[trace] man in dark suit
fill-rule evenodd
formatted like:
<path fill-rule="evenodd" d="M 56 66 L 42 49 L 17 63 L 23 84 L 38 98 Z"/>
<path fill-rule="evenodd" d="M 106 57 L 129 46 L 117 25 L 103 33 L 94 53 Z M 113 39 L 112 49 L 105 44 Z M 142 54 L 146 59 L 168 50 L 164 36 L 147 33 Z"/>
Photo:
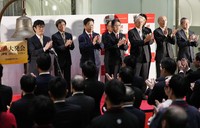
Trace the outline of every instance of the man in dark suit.
<path fill-rule="evenodd" d="M 109 71 L 107 72 L 110 76 L 113 75 L 116 80 L 117 76 L 117 73 L 119 73 L 119 70 L 122 64 L 122 60 L 124 56 L 123 50 L 124 51 L 128 49 L 128 47 L 125 35 L 120 32 L 121 21 L 120 23 L 119 19 L 114 19 L 113 18 L 112 23 L 113 32 L 107 36 L 106 40 L 104 44 L 104 47 L 109 53 L 108 61 L 109 65 Z"/>
<path fill-rule="evenodd" d="M 49 97 L 48 90 L 48 85 L 49 81 L 53 78 L 52 74 L 51 76 L 49 71 L 51 64 L 51 58 L 49 54 L 43 53 L 39 55 L 36 60 L 38 72 L 39 72 L 39 76 L 36 77 L 36 85 L 37 85 L 34 92 L 35 95 L 44 95 L 48 97 Z"/>
<path fill-rule="evenodd" d="M 161 77 L 160 76 L 160 63 L 162 58 L 167 57 L 174 58 L 174 54 L 173 52 L 172 45 L 174 45 L 176 41 L 175 35 L 176 30 L 172 32 L 172 29 L 168 28 L 167 25 L 167 20 L 166 16 L 161 16 L 158 18 L 158 22 L 159 26 L 158 28 L 154 30 L 154 37 L 157 44 L 155 60 L 156 60 L 156 68 L 157 78 Z"/>
<path fill-rule="evenodd" d="M 136 74 L 137 76 L 141 76 L 145 79 L 147 79 L 149 74 L 150 65 L 151 59 L 151 53 L 150 44 L 154 43 L 153 42 L 151 31 L 150 31 L 144 27 L 143 26 L 145 22 L 145 18 L 141 16 L 135 16 L 134 19 L 135 25 L 136 27 L 128 31 L 128 37 L 131 44 L 131 46 L 130 55 L 131 55 L 135 56 L 137 61 L 136 68 Z"/>
<path fill-rule="evenodd" d="M 52 47 L 52 42 L 50 38 L 46 36 L 44 36 L 44 29 L 45 25 L 44 21 L 40 20 L 36 20 L 33 25 L 33 30 L 35 31 L 35 35 L 32 37 L 28 39 L 28 51 L 29 59 L 28 72 L 30 73 L 34 73 L 37 77 L 38 73 L 36 66 L 36 59 L 39 54 L 44 53 L 48 53 L 50 48 Z"/>
<path fill-rule="evenodd" d="M 103 47 L 103 43 L 100 42 L 100 37 L 98 33 L 96 33 L 93 31 L 94 27 L 94 20 L 91 18 L 87 18 L 83 20 L 84 28 L 84 29 L 82 34 L 80 35 L 78 39 L 79 43 L 79 47 L 81 55 L 80 63 L 80 67 L 82 67 L 83 63 L 88 60 L 90 60 L 95 63 L 95 64 L 97 68 L 97 74 L 96 78 L 98 79 L 99 69 L 101 65 L 100 57 L 99 52 Z"/>
<path fill-rule="evenodd" d="M 125 91 L 126 91 L 125 87 L 122 82 L 119 81 L 115 79 L 108 82 L 107 83 L 105 89 L 105 93 L 106 97 L 105 100 L 107 108 L 107 111 L 102 115 L 97 117 L 92 120 L 90 125 L 89 128 L 117 128 L 115 127 L 122 128 L 139 128 L 139 125 L 137 117 L 127 111 L 125 111 L 123 107 L 122 107 L 125 95 Z"/>
<path fill-rule="evenodd" d="M 176 70 L 176 61 L 174 59 L 170 58 L 165 58 L 161 60 L 160 67 L 160 71 L 161 77 L 159 77 L 156 81 L 146 80 L 147 86 L 149 86 L 148 103 L 148 104 L 152 105 L 156 105 L 155 100 L 159 100 L 157 101 L 162 102 L 164 98 L 165 100 L 169 97 L 166 96 L 164 88 L 166 84 L 165 85 L 165 80 L 168 79 L 170 79 L 175 72 Z"/>
<path fill-rule="evenodd" d="M 84 78 L 82 76 L 78 75 L 76 75 L 72 80 L 72 92 L 73 92 L 72 96 L 66 99 L 66 102 L 80 106 L 82 108 L 82 112 L 84 116 L 83 124 L 83 128 L 86 128 L 87 124 L 88 126 L 90 122 L 93 117 L 94 113 L 95 104 L 95 100 L 91 97 L 90 96 L 86 96 L 84 93 L 85 86 L 83 82 L 84 82 Z"/>
<path fill-rule="evenodd" d="M 57 128 L 82 128 L 83 124 L 83 116 L 81 107 L 76 105 L 71 104 L 66 101 L 65 98 L 67 94 L 67 85 L 66 81 L 62 78 L 61 77 L 57 77 L 53 79 L 49 82 L 49 94 L 55 105 L 56 111 L 55 117 L 53 123 L 54 127 Z"/>
<path fill-rule="evenodd" d="M 182 19 L 181 17 L 180 24 L 182 28 L 176 33 L 177 43 L 177 44 L 179 48 L 178 57 L 177 55 L 177 60 L 181 60 L 183 58 L 187 59 L 191 64 L 194 59 L 194 47 L 197 47 L 198 45 L 197 40 L 198 42 L 199 36 L 195 35 L 194 32 L 190 31 L 189 29 L 190 25 L 189 24 L 189 20 L 187 18 L 183 17 Z"/>
<path fill-rule="evenodd" d="M 64 77 L 67 83 L 69 88 L 68 87 L 69 92 L 71 92 L 70 88 L 71 72 L 71 66 L 72 62 L 71 61 L 71 57 L 70 50 L 73 50 L 74 48 L 73 38 L 71 34 L 67 32 L 65 32 L 66 26 L 66 21 L 64 19 L 60 19 L 56 21 L 56 26 L 58 30 L 58 32 L 52 35 L 53 47 L 54 47 L 56 52 L 58 56 L 58 62 L 60 66 L 61 70 L 61 71 L 64 75 Z M 60 75 L 58 71 L 58 67 L 57 63 L 54 64 L 55 70 L 55 75 L 58 76 Z M 56 62 L 55 60 L 54 62 Z"/>
<path fill-rule="evenodd" d="M 100 111 L 100 103 L 102 96 L 104 92 L 104 83 L 103 83 L 99 81 L 95 78 L 97 71 L 96 73 L 96 68 L 95 64 L 91 61 L 87 61 L 83 64 L 82 68 L 82 72 L 85 79 L 84 82 L 85 87 L 84 92 L 85 95 L 93 97 L 95 101 L 95 109 L 94 116 L 97 116 L 101 114 Z"/>
<path fill-rule="evenodd" d="M 183 99 L 185 95 L 186 90 L 185 85 L 184 78 L 183 78 L 179 75 L 173 75 L 169 82 L 170 83 L 165 86 L 166 93 L 171 100 L 172 98 L 172 104 L 169 106 L 177 106 L 182 108 L 186 111 L 188 118 L 188 123 L 186 124 L 186 128 L 199 128 L 200 126 L 200 115 L 199 111 L 195 107 L 188 105 L 188 103 L 184 100 Z M 150 125 L 150 128 L 160 128 L 161 126 L 161 121 L 163 117 L 163 113 L 167 110 L 166 109 L 162 109 L 164 110 L 159 111 L 154 119 Z"/>
<path fill-rule="evenodd" d="M 11 87 L 4 85 L 2 83 L 1 79 L 3 75 L 3 67 L 0 63 L 0 96 L 2 101 L 5 106 L 10 106 L 10 102 L 11 104 L 13 94 L 12 89 Z"/>
<path fill-rule="evenodd" d="M 133 104 L 135 101 L 135 91 L 130 87 L 126 86 L 126 95 L 124 99 L 123 108 L 131 113 L 137 117 L 139 121 L 139 124 L 140 128 L 144 128 L 145 122 L 145 113 L 141 110 L 137 108 L 134 107 Z"/>
<path fill-rule="evenodd" d="M 31 117 L 30 116 L 30 109 L 32 105 L 32 101 L 35 99 L 35 95 L 33 93 L 36 86 L 36 82 L 35 77 L 34 77 L 31 75 L 25 75 L 21 77 L 20 84 L 22 92 L 22 98 L 12 103 L 10 110 L 14 115 L 16 119 L 17 123 L 17 127 L 20 128 L 29 128 L 33 126 L 33 121 Z"/>

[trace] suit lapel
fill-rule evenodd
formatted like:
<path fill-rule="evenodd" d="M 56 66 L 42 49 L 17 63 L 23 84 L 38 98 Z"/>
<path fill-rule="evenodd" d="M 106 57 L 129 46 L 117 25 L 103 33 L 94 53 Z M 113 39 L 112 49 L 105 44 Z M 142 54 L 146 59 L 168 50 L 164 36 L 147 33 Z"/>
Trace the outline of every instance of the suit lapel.
<path fill-rule="evenodd" d="M 181 29 L 180 32 L 181 32 L 181 36 L 186 40 L 188 40 L 185 33 L 183 29 Z"/>
<path fill-rule="evenodd" d="M 43 47 L 38 37 L 35 35 L 34 38 L 34 43 L 35 47 Z M 43 40 L 44 42 L 44 37 Z"/>
<path fill-rule="evenodd" d="M 164 34 L 161 28 L 159 27 L 158 29 L 158 33 L 160 33 L 160 35 L 164 35 Z"/>
<path fill-rule="evenodd" d="M 142 40 L 136 28 L 135 28 L 132 30 L 136 32 L 134 32 L 137 37 L 137 39 L 138 39 Z"/>

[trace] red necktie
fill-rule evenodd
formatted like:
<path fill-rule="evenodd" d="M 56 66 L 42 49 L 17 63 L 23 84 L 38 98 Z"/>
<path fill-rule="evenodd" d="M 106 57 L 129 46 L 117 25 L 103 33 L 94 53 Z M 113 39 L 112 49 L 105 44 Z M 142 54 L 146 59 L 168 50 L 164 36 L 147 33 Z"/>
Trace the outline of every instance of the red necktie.
<path fill-rule="evenodd" d="M 116 34 L 116 38 L 119 39 L 119 34 Z"/>
<path fill-rule="evenodd" d="M 93 41 L 92 34 L 89 34 L 89 36 L 92 43 Z"/>

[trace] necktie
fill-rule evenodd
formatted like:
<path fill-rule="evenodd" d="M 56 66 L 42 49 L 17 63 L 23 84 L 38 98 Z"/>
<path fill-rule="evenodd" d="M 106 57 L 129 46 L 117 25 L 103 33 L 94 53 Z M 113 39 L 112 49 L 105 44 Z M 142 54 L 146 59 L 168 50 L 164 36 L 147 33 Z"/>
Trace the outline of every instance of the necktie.
<path fill-rule="evenodd" d="M 185 32 L 187 39 L 189 39 L 189 33 L 190 32 L 186 31 Z"/>
<path fill-rule="evenodd" d="M 61 35 L 65 43 L 65 34 L 64 31 Z"/>
<path fill-rule="evenodd" d="M 92 34 L 89 34 L 89 37 L 92 43 L 93 39 Z"/>
<path fill-rule="evenodd" d="M 119 34 L 116 34 L 116 38 L 119 39 Z"/>
<path fill-rule="evenodd" d="M 43 47 L 43 36 L 41 36 L 40 39 L 41 44 Z"/>

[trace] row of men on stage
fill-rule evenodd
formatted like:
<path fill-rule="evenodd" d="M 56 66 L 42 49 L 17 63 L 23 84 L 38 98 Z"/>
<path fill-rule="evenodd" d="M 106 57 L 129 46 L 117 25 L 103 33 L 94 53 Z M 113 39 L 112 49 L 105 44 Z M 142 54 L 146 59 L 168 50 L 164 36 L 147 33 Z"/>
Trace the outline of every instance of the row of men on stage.
<path fill-rule="evenodd" d="M 181 60 L 183 57 L 191 62 L 194 58 L 194 52 L 193 47 L 195 47 L 199 44 L 197 42 L 199 37 L 189 30 L 189 20 L 186 18 L 182 18 L 180 21 L 181 29 L 177 31 L 178 30 L 173 30 L 167 27 L 167 18 L 164 16 L 160 16 L 158 19 L 159 28 L 155 29 L 153 36 L 151 29 L 146 27 L 145 26 L 147 19 L 146 14 L 141 14 L 134 17 L 135 27 L 128 31 L 128 38 L 131 44 L 130 55 L 135 56 L 137 61 L 135 73 L 137 76 L 141 76 L 145 80 L 148 78 L 150 66 L 151 58 L 151 50 L 150 46 L 155 40 L 157 44 L 156 55 L 156 63 L 157 79 L 160 75 L 160 63 L 162 58 L 167 57 L 174 58 L 172 46 L 177 42 L 179 49 L 177 60 Z M 80 68 L 85 61 L 90 60 L 96 64 L 97 68 L 97 72 L 99 72 L 100 64 L 100 50 L 105 49 L 105 55 L 104 60 L 106 73 L 112 75 L 116 78 L 120 68 L 122 64 L 122 60 L 124 55 L 122 51 L 128 50 L 127 40 L 124 34 L 120 32 L 121 27 L 121 23 L 119 19 L 115 19 L 107 22 L 107 31 L 102 36 L 102 42 L 99 34 L 93 31 L 94 27 L 94 20 L 91 18 L 86 18 L 83 22 L 84 28 L 83 32 L 78 38 L 81 57 L 80 60 Z M 33 72 L 34 74 L 38 75 L 36 68 L 35 60 L 38 55 L 44 52 L 54 52 L 54 48 L 58 57 L 58 61 L 62 72 L 68 84 L 70 85 L 71 71 L 71 59 L 70 50 L 73 50 L 75 46 L 74 47 L 73 39 L 71 33 L 65 32 L 66 26 L 66 21 L 62 19 L 56 20 L 56 26 L 59 31 L 52 35 L 52 38 L 44 36 L 44 29 L 45 25 L 44 21 L 40 20 L 36 20 L 33 25 L 33 28 L 36 34 L 32 37 L 28 39 L 29 63 L 29 72 Z M 58 70 L 58 66 L 59 65 L 55 64 L 55 75 L 59 74 Z M 96 77 L 98 78 L 98 74 Z"/>

